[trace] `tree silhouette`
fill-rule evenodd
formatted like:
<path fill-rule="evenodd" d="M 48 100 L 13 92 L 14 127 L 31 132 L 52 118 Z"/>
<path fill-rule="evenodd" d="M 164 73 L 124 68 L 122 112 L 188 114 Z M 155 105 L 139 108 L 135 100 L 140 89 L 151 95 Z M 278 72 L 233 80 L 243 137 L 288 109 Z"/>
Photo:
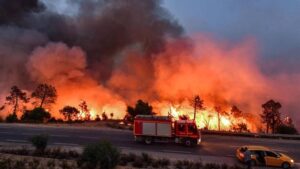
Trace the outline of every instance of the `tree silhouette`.
<path fill-rule="evenodd" d="M 90 110 L 89 109 L 86 101 L 82 101 L 79 105 L 81 113 L 82 114 L 81 117 L 81 119 L 84 114 L 85 119 L 83 119 L 89 121 L 90 119 L 91 114 L 90 116 Z"/>
<path fill-rule="evenodd" d="M 269 129 L 273 130 L 272 131 L 272 133 L 274 133 L 277 126 L 280 125 L 281 122 L 279 109 L 282 107 L 280 103 L 278 102 L 273 101 L 275 100 L 271 100 L 262 105 L 263 111 L 261 115 L 262 121 L 262 122 L 266 124 L 266 132 L 269 133 Z"/>
<path fill-rule="evenodd" d="M 236 131 L 241 132 L 249 132 L 248 127 L 246 123 L 238 123 L 237 126 Z"/>
<path fill-rule="evenodd" d="M 114 113 L 110 113 L 110 116 L 112 120 L 114 116 Z"/>
<path fill-rule="evenodd" d="M 180 115 L 179 118 L 181 120 L 189 120 L 189 116 L 185 115 Z"/>
<path fill-rule="evenodd" d="M 0 107 L 0 111 L 4 110 L 5 109 L 5 105 L 4 105 Z"/>
<path fill-rule="evenodd" d="M 232 106 L 231 110 L 231 114 L 236 118 L 243 116 L 242 115 L 242 111 L 236 106 Z"/>
<path fill-rule="evenodd" d="M 204 102 L 203 99 L 202 101 L 199 95 L 198 95 L 196 96 L 195 96 L 192 102 L 194 109 L 194 121 L 196 118 L 197 110 L 201 110 L 205 108 L 203 106 Z"/>
<path fill-rule="evenodd" d="M 10 91 L 10 95 L 6 97 L 6 100 L 8 105 L 12 105 L 13 106 L 13 110 L 12 114 L 16 115 L 19 109 L 20 105 L 21 102 L 26 103 L 30 100 L 27 97 L 25 92 L 24 92 L 16 86 L 13 86 Z"/>
<path fill-rule="evenodd" d="M 40 107 L 36 108 L 32 110 L 28 110 L 24 111 L 23 116 L 22 114 L 21 120 L 24 122 L 29 122 L 40 123 L 48 121 L 51 117 L 51 116 L 52 115 L 43 108 Z"/>
<path fill-rule="evenodd" d="M 217 113 L 218 125 L 218 130 L 220 131 L 221 128 L 220 125 L 221 116 L 220 115 L 222 111 L 221 107 L 219 106 L 217 106 L 214 108 Z"/>
<path fill-rule="evenodd" d="M 205 127 L 205 129 L 208 130 L 209 128 L 212 117 L 213 116 L 209 114 L 209 116 L 208 114 L 206 118 L 205 116 L 203 120 Z"/>
<path fill-rule="evenodd" d="M 214 108 L 217 113 L 218 125 L 218 129 L 220 132 L 221 128 L 221 116 L 228 115 L 228 113 L 224 111 L 221 107 L 222 106 L 215 106 L 215 108 Z"/>
<path fill-rule="evenodd" d="M 108 119 L 108 117 L 106 113 L 104 111 L 101 116 L 102 116 L 102 120 L 105 121 L 109 120 Z"/>
<path fill-rule="evenodd" d="M 42 108 L 43 108 L 44 105 L 48 105 L 48 106 L 55 103 L 57 98 L 57 92 L 54 86 L 46 84 L 39 84 L 35 90 L 32 94 L 32 97 L 37 99 L 40 100 L 40 104 L 39 107 Z"/>
<path fill-rule="evenodd" d="M 131 123 L 133 122 L 136 115 L 155 115 L 155 113 L 153 111 L 153 107 L 148 103 L 141 100 L 138 100 L 135 106 L 135 107 L 128 106 L 127 109 L 127 113 L 124 118 L 125 123 L 126 122 L 130 122 Z"/>
<path fill-rule="evenodd" d="M 60 110 L 60 113 L 64 116 L 65 120 L 72 121 L 72 119 L 75 119 L 78 115 L 80 113 L 78 109 L 74 107 L 70 106 L 65 106 L 64 108 Z"/>

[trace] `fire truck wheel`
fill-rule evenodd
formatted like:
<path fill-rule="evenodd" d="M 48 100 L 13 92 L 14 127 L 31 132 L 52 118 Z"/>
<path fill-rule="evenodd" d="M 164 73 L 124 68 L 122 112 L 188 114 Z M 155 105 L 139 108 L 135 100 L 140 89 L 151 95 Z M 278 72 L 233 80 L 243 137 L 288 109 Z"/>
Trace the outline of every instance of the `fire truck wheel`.
<path fill-rule="evenodd" d="M 150 137 L 146 137 L 145 139 L 145 143 L 149 145 L 152 144 L 152 138 Z"/>
<path fill-rule="evenodd" d="M 184 143 L 186 147 L 187 146 L 192 146 L 192 141 L 190 139 L 186 139 Z"/>

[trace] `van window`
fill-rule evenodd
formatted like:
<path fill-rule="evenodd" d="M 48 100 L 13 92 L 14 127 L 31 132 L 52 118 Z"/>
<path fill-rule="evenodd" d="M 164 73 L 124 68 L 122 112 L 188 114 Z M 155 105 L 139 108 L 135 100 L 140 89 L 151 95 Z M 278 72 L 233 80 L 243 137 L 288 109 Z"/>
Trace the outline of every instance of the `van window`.
<path fill-rule="evenodd" d="M 277 154 L 274 153 L 270 151 L 266 151 L 266 155 L 270 157 L 278 157 Z"/>

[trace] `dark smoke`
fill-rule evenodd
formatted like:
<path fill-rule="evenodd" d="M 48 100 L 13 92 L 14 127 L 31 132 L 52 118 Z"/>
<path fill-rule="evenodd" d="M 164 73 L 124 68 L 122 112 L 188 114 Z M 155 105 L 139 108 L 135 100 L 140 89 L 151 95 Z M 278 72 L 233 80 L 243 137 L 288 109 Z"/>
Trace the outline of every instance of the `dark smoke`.
<path fill-rule="evenodd" d="M 0 25 L 3 24 L 13 24 L 20 21 L 22 19 L 26 17 L 29 13 L 33 13 L 41 11 L 44 7 L 40 2 L 39 4 L 39 0 L 0 0 Z"/>
<path fill-rule="evenodd" d="M 84 0 L 80 1 L 69 1 L 69 3 L 77 3 L 79 6 L 79 12 L 73 16 L 66 16 L 51 12 L 43 12 L 38 15 L 32 15 L 23 20 L 24 24 L 21 26 L 39 31 L 46 35 L 51 42 L 63 42 L 70 46 L 79 46 L 87 53 L 88 57 L 89 67 L 94 74 L 98 79 L 105 80 L 109 78 L 114 66 L 114 63 L 118 60 L 117 55 L 123 50 L 131 46 L 138 46 L 148 56 L 159 53 L 164 50 L 165 42 L 167 38 L 176 38 L 180 36 L 182 32 L 182 28 L 177 23 L 161 5 L 161 0 L 147 0 L 143 1 L 139 0 Z"/>
<path fill-rule="evenodd" d="M 41 83 L 38 79 L 42 79 L 45 77 L 33 78 L 34 70 L 27 67 L 31 56 L 40 47 L 49 47 L 47 44 L 58 43 L 57 47 L 67 45 L 71 49 L 76 46 L 85 53 L 87 64 L 84 74 L 90 78 L 89 75 L 101 86 L 111 86 L 111 90 L 118 92 L 118 86 L 110 80 L 117 69 L 122 68 L 117 72 L 121 72 L 126 69 L 130 70 L 131 76 L 139 87 L 139 91 L 144 91 L 152 86 L 154 75 L 152 56 L 164 51 L 166 43 L 169 39 L 178 38 L 182 37 L 183 29 L 161 4 L 161 0 L 67 0 L 68 5 L 78 7 L 78 12 L 71 14 L 63 14 L 47 9 L 48 6 L 40 0 L 0 0 L 0 56 L 1 60 L 0 65 L 0 105 L 7 94 L 6 93 L 12 85 L 17 85 L 22 88 L 30 91 L 35 87 L 37 83 Z M 130 65 L 126 66 L 122 65 L 128 59 L 125 53 L 129 51 L 139 52 L 142 57 L 137 60 L 142 62 L 135 65 L 143 64 L 141 67 L 144 73 L 142 77 L 135 79 L 136 68 L 132 69 Z M 122 98 L 126 98 L 123 94 L 129 93 L 120 93 Z M 139 81 L 143 81 L 143 85 L 138 85 Z M 31 65 L 34 66 L 44 65 L 34 62 L 39 65 Z M 52 56 L 61 55 L 57 53 Z M 50 53 L 46 55 L 52 57 Z"/>
<path fill-rule="evenodd" d="M 46 38 L 50 42 L 62 42 L 71 47 L 76 46 L 81 47 L 87 54 L 88 68 L 90 73 L 102 83 L 109 79 L 113 70 L 121 59 L 120 54 L 123 50 L 133 47 L 144 52 L 144 56 L 150 60 L 152 54 L 156 54 L 164 50 L 166 39 L 171 38 L 176 38 L 181 36 L 183 29 L 170 15 L 161 5 L 161 0 L 86 0 L 68 1 L 69 5 L 75 5 L 79 6 L 78 14 L 70 15 L 63 15 L 47 10 L 45 5 L 40 1 L 36 0 L 0 0 L 0 25 L 1 33 L 0 48 L 3 48 L 1 54 L 1 81 L 7 79 L 6 75 L 11 72 L 19 76 L 21 75 L 15 72 L 24 72 L 24 65 L 30 52 L 36 47 L 47 44 Z M 17 83 L 21 82 L 25 84 L 22 78 L 16 78 Z M 26 73 L 22 73 L 21 77 L 27 78 Z M 150 70 L 152 65 L 148 64 Z M 9 49 L 9 53 L 5 52 Z"/>

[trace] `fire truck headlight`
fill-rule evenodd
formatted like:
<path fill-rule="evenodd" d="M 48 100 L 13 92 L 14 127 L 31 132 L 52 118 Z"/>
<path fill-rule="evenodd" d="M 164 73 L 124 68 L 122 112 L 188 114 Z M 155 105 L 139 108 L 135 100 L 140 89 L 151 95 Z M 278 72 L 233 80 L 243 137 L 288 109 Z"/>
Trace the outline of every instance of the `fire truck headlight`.
<path fill-rule="evenodd" d="M 197 142 L 197 144 L 200 144 L 201 142 L 201 138 L 199 138 Z"/>

